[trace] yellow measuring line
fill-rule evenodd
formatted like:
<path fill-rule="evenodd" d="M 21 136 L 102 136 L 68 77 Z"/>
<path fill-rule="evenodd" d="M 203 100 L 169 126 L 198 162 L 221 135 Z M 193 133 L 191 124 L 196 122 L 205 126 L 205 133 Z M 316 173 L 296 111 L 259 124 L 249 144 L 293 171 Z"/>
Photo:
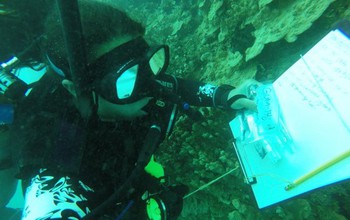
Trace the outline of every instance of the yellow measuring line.
<path fill-rule="evenodd" d="M 341 161 L 349 157 L 350 157 L 350 150 L 348 150 L 348 151 L 340 155 L 324 164 L 310 172 L 302 176 L 291 183 L 285 187 L 285 190 L 288 191 L 294 188 L 302 183 L 307 180 L 311 178 L 317 174 L 328 168 Z"/>

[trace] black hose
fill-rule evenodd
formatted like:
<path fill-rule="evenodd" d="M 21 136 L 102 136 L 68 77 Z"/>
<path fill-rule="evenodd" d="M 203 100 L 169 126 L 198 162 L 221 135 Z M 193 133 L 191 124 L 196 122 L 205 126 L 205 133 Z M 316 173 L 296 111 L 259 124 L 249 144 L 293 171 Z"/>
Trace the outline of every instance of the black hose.
<path fill-rule="evenodd" d="M 149 130 L 146 137 L 138 158 L 136 167 L 128 178 L 119 189 L 112 194 L 109 198 L 100 205 L 94 209 L 93 209 L 91 213 L 87 214 L 83 219 L 96 219 L 96 217 L 103 215 L 106 210 L 114 205 L 117 201 L 123 197 L 132 186 L 139 178 L 145 167 L 149 162 L 152 155 L 159 144 L 161 139 L 162 133 L 160 127 L 156 125 L 152 125 Z"/>
<path fill-rule="evenodd" d="M 87 68 L 87 60 L 84 41 L 84 37 L 82 31 L 82 25 L 81 25 L 79 9 L 77 0 L 56 0 L 59 10 L 62 23 L 62 27 L 67 51 L 68 57 L 67 57 L 70 68 L 71 73 L 77 95 L 78 103 L 78 108 L 81 114 L 84 119 L 88 119 L 92 115 L 92 111 L 93 102 L 91 90 L 89 85 L 91 84 L 89 78 L 85 75 Z"/>

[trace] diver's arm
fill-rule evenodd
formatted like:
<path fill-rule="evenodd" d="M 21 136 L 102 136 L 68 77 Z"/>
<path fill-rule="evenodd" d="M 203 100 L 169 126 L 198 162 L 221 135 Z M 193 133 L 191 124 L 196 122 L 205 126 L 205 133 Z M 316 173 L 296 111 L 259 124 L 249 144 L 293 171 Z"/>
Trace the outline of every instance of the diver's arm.
<path fill-rule="evenodd" d="M 164 86 L 176 92 L 180 96 L 183 101 L 195 106 L 212 107 L 217 107 L 223 109 L 240 109 L 245 108 L 255 110 L 256 106 L 252 100 L 247 99 L 247 95 L 245 83 L 237 88 L 229 85 L 225 85 L 217 86 L 210 84 L 197 81 L 183 79 L 170 75 L 164 75 L 159 78 L 159 82 Z"/>
<path fill-rule="evenodd" d="M 234 89 L 234 87 L 227 85 L 218 86 L 207 83 L 196 81 L 177 78 L 178 84 L 178 94 L 187 102 L 191 105 L 197 106 L 212 107 L 216 107 L 224 109 L 228 109 L 227 102 L 227 98 L 230 91 Z"/>
<path fill-rule="evenodd" d="M 222 86 L 217 86 L 197 81 L 184 79 L 179 78 L 172 75 L 165 75 L 165 74 L 158 78 L 158 82 L 165 87 L 171 90 L 181 97 L 182 101 L 186 102 L 191 105 L 197 106 L 210 107 L 215 107 L 226 108 L 226 101 L 229 93 L 234 87 L 226 85 Z"/>

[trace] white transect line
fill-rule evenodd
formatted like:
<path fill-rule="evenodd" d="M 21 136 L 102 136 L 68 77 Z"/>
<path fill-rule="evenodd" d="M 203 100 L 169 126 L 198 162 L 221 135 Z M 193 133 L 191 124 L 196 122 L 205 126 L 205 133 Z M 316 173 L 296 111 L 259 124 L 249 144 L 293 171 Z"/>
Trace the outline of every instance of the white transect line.
<path fill-rule="evenodd" d="M 199 191 L 207 187 L 221 179 L 231 173 L 239 168 L 239 166 L 236 166 L 236 167 L 222 175 L 206 184 L 200 187 L 196 190 L 184 196 L 183 199 L 190 197 L 190 196 Z"/>

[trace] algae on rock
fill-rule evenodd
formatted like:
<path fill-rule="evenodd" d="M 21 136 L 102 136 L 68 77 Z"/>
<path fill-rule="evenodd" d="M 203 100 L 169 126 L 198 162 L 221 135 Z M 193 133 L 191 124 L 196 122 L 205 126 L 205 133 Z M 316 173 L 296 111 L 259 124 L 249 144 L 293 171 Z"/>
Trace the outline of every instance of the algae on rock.
<path fill-rule="evenodd" d="M 266 44 L 277 41 L 284 38 L 288 42 L 294 42 L 300 34 L 309 29 L 314 21 L 319 18 L 322 14 L 334 0 L 313 1 L 313 0 L 284 1 L 284 8 L 272 8 L 268 5 L 262 8 L 258 14 L 248 20 L 247 24 L 252 23 L 256 30 L 254 31 L 255 39 L 254 45 L 246 50 L 246 62 L 260 54 Z"/>

